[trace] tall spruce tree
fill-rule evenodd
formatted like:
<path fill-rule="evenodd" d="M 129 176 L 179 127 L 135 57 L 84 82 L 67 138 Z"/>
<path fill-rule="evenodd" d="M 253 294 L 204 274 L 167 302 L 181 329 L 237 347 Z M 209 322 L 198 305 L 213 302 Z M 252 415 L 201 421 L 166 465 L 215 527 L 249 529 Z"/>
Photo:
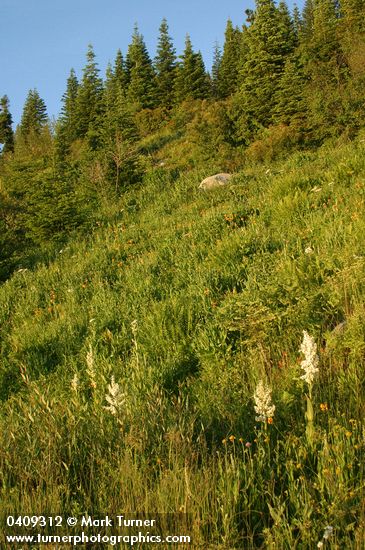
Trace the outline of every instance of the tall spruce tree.
<path fill-rule="evenodd" d="M 66 90 L 62 98 L 62 106 L 60 120 L 64 136 L 68 143 L 70 143 L 76 139 L 78 131 L 78 92 L 79 84 L 74 69 L 71 69 L 69 77 L 68 77 Z"/>
<path fill-rule="evenodd" d="M 95 58 L 95 54 L 92 45 L 89 44 L 87 54 L 87 63 L 83 71 L 83 75 L 82 80 L 78 87 L 77 100 L 77 137 L 85 137 L 87 134 L 96 136 L 102 113 L 103 103 L 103 82 L 99 75 L 99 70 Z"/>
<path fill-rule="evenodd" d="M 128 100 L 133 106 L 136 111 L 145 108 L 152 108 L 155 103 L 155 76 L 151 60 L 146 47 L 143 36 L 140 33 L 136 24 L 132 37 L 132 41 L 129 46 L 126 58 L 126 65 L 128 77 L 128 85 L 127 96 Z"/>
<path fill-rule="evenodd" d="M 157 54 L 155 58 L 154 64 L 156 75 L 156 97 L 158 105 L 163 107 L 170 108 L 172 107 L 174 101 L 174 97 L 173 93 L 176 74 L 176 52 L 170 35 L 169 37 L 167 20 L 164 18 L 161 23 L 159 30 L 159 36 L 157 48 Z"/>
<path fill-rule="evenodd" d="M 277 88 L 276 93 L 276 104 L 273 117 L 274 122 L 286 124 L 298 129 L 303 129 L 306 125 L 306 121 L 308 113 L 307 104 L 305 98 L 305 90 L 307 83 L 305 72 L 301 57 L 298 53 L 293 53 L 286 61 L 284 71 Z"/>
<path fill-rule="evenodd" d="M 309 110 L 309 122 L 313 135 L 319 140 L 331 135 L 341 132 L 344 128 L 344 112 L 345 108 L 342 98 L 342 90 L 347 77 L 347 70 L 345 66 L 338 34 L 339 14 L 337 0 L 316 0 L 313 9 L 313 27 L 310 39 L 303 43 L 302 49 L 305 62 L 305 68 L 308 79 L 308 84 L 305 91 Z"/>
<path fill-rule="evenodd" d="M 228 20 L 226 26 L 224 47 L 218 75 L 218 89 L 219 97 L 226 98 L 236 91 L 237 87 L 238 68 L 239 64 L 241 47 L 241 33 L 238 27 L 234 27 L 231 20 Z"/>
<path fill-rule="evenodd" d="M 211 75 L 211 80 L 212 94 L 213 98 L 217 99 L 220 97 L 219 88 L 219 74 L 222 61 L 222 51 L 220 46 L 218 42 L 215 42 L 213 53 L 213 59 Z"/>
<path fill-rule="evenodd" d="M 126 94 L 126 91 L 128 79 L 126 65 L 123 55 L 120 49 L 118 49 L 115 60 L 113 73 L 115 82 L 117 87 L 122 93 Z"/>
<path fill-rule="evenodd" d="M 294 34 L 292 24 L 283 5 L 280 9 L 276 8 L 273 0 L 258 0 L 252 23 L 245 33 L 246 60 L 241 70 L 240 79 L 242 83 L 235 100 L 240 109 L 238 126 L 241 139 L 247 141 L 258 128 L 269 126 L 273 121 L 277 97 L 276 93 L 284 70 L 286 59 L 292 52 L 294 48 Z"/>
<path fill-rule="evenodd" d="M 29 90 L 29 92 L 25 102 L 20 124 L 20 132 L 22 137 L 26 138 L 31 134 L 40 134 L 47 123 L 48 119 L 46 107 L 44 100 L 40 96 L 36 89 Z"/>
<path fill-rule="evenodd" d="M 3 144 L 2 151 L 3 154 L 14 151 L 14 135 L 12 127 L 12 116 L 9 110 L 9 99 L 5 94 L 0 100 L 0 144 Z"/>
<path fill-rule="evenodd" d="M 190 38 L 187 34 L 185 42 L 185 48 L 178 67 L 177 77 L 175 83 L 175 95 L 177 103 L 189 99 L 203 99 L 209 96 L 209 81 L 206 73 L 202 56 L 200 52 L 194 52 Z"/>
<path fill-rule="evenodd" d="M 317 0 L 314 5 L 313 18 L 313 30 L 309 46 L 309 51 L 311 62 L 324 61 L 329 61 L 336 56 L 339 49 L 338 33 L 337 33 L 339 18 L 338 5 L 337 0 Z"/>

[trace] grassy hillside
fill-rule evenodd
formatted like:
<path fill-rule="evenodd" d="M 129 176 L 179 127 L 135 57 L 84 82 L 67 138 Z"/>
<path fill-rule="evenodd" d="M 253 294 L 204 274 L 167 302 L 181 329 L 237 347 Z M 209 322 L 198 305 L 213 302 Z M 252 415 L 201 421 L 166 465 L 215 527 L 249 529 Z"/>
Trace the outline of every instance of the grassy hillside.
<path fill-rule="evenodd" d="M 365 140 L 360 137 L 357 142 L 324 146 L 320 151 L 296 153 L 285 161 L 244 168 L 229 186 L 209 192 L 198 191 L 198 183 L 208 173 L 193 169 L 184 174 L 161 167 L 149 171 L 142 186 L 127 190 L 105 223 L 96 225 L 87 238 L 71 241 L 45 265 L 18 271 L 0 287 L 1 393 L 0 431 L 1 513 L 53 511 L 66 514 L 126 512 L 181 512 L 191 514 L 193 548 L 316 548 L 328 524 L 335 528 L 330 540 L 322 540 L 327 548 L 362 548 L 365 533 L 364 482 L 365 344 Z M 300 347 L 305 329 L 317 342 L 320 363 L 313 387 L 313 424 L 308 416 L 307 386 L 302 378 Z M 270 422 L 256 422 L 253 395 L 260 379 L 271 387 L 275 413 Z"/>

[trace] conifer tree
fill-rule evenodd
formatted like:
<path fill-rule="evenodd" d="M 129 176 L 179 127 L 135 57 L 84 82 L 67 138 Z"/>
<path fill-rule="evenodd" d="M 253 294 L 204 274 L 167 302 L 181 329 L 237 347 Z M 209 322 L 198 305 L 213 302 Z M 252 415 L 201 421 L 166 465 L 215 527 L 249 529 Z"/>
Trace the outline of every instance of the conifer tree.
<path fill-rule="evenodd" d="M 174 98 L 173 93 L 174 85 L 176 74 L 176 52 L 168 32 L 168 25 L 166 19 L 164 18 L 161 23 L 159 30 L 159 36 L 157 48 L 157 54 L 155 58 L 154 64 L 156 75 L 156 84 L 157 88 L 156 97 L 158 105 L 169 108 L 172 107 Z"/>
<path fill-rule="evenodd" d="M 103 83 L 99 75 L 99 70 L 95 58 L 95 54 L 92 45 L 89 45 L 87 53 L 87 63 L 83 71 L 83 77 L 81 82 L 78 87 L 77 102 L 77 133 L 78 137 L 85 137 L 87 133 L 92 134 L 97 133 L 98 124 L 102 113 Z"/>
<path fill-rule="evenodd" d="M 2 149 L 2 153 L 12 152 L 14 149 L 14 135 L 12 127 L 12 118 L 11 114 L 9 110 L 9 102 L 8 98 L 5 94 L 0 100 L 0 142 L 3 146 Z"/>
<path fill-rule="evenodd" d="M 127 73 L 126 64 L 120 49 L 118 49 L 114 65 L 114 70 L 113 72 L 115 81 L 118 88 L 124 93 L 126 93 L 127 84 L 128 80 Z"/>
<path fill-rule="evenodd" d="M 313 135 L 320 140 L 327 136 L 341 131 L 343 125 L 345 108 L 341 95 L 347 76 L 347 70 L 344 63 L 338 33 L 339 14 L 337 0 L 316 0 L 313 9 L 313 27 L 310 39 L 304 43 L 302 48 L 305 61 L 305 65 L 308 82 L 305 92 L 309 110 L 309 123 Z"/>
<path fill-rule="evenodd" d="M 314 6 L 313 17 L 313 30 L 311 39 L 309 43 L 309 51 L 311 59 L 311 62 L 324 61 L 328 61 L 335 56 L 339 48 L 338 36 L 337 32 L 339 17 L 337 0 L 317 0 Z"/>
<path fill-rule="evenodd" d="M 175 88 L 175 96 L 178 103 L 187 99 L 203 99 L 209 96 L 209 87 L 207 74 L 205 70 L 204 63 L 200 52 L 194 52 L 189 35 L 186 35 L 185 47 L 178 69 Z"/>
<path fill-rule="evenodd" d="M 314 24 L 314 0 L 305 0 L 301 18 L 300 33 L 299 35 L 301 43 L 306 44 L 304 43 L 308 43 L 311 39 L 313 34 Z"/>
<path fill-rule="evenodd" d="M 219 75 L 222 59 L 222 51 L 220 47 L 218 42 L 215 42 L 213 54 L 213 61 L 212 66 L 211 77 L 212 95 L 215 99 L 219 98 Z"/>
<path fill-rule="evenodd" d="M 44 128 L 48 120 L 45 102 L 40 96 L 37 90 L 35 89 L 29 91 L 29 92 L 24 105 L 20 126 L 20 134 L 25 138 L 31 134 L 40 134 L 42 129 Z"/>
<path fill-rule="evenodd" d="M 307 82 L 303 64 L 299 54 L 294 53 L 293 55 L 287 58 L 283 74 L 278 85 L 276 93 L 276 104 L 273 117 L 274 121 L 288 125 L 302 130 L 306 124 L 307 110 L 307 105 L 305 99 L 305 89 Z"/>
<path fill-rule="evenodd" d="M 149 55 L 142 35 L 140 34 L 136 25 L 134 31 L 131 44 L 129 46 L 126 58 L 126 65 L 128 77 L 128 86 L 127 97 L 129 101 L 133 106 L 136 111 L 145 108 L 150 108 L 154 106 L 155 75 Z"/>
<path fill-rule="evenodd" d="M 297 5 L 294 5 L 293 14 L 293 25 L 295 37 L 295 39 L 297 43 L 299 42 L 299 38 L 302 30 L 302 17 L 299 9 Z"/>
<path fill-rule="evenodd" d="M 68 77 L 66 90 L 62 98 L 62 106 L 60 120 L 64 136 L 68 143 L 70 143 L 76 139 L 78 128 L 78 103 L 77 105 L 79 83 L 74 69 L 71 69 L 69 77 Z"/>
<path fill-rule="evenodd" d="M 240 104 L 241 113 L 239 125 L 241 129 L 241 138 L 245 140 L 250 139 L 249 135 L 257 129 L 263 126 L 268 126 L 273 120 L 277 96 L 276 95 L 287 57 L 292 53 L 294 46 L 294 34 L 291 19 L 287 15 L 287 11 L 282 3 L 280 9 L 276 8 L 273 0 L 257 0 L 257 5 L 252 24 L 245 33 L 246 60 L 241 71 L 241 78 L 242 84 L 236 98 L 236 105 Z"/>
<path fill-rule="evenodd" d="M 346 29 L 348 33 L 361 34 L 365 33 L 365 0 L 341 0 L 341 12 L 343 24 L 344 29 Z"/>
<path fill-rule="evenodd" d="M 224 98 L 229 96 L 236 91 L 237 86 L 238 66 L 240 57 L 241 39 L 241 33 L 237 27 L 233 27 L 232 21 L 228 19 L 225 34 L 225 40 L 222 58 L 220 65 L 218 77 L 218 89 L 220 98 Z"/>
<path fill-rule="evenodd" d="M 284 0 L 281 0 L 278 5 L 277 12 L 277 26 L 278 38 L 282 45 L 281 51 L 281 55 L 287 56 L 291 54 L 294 50 L 297 44 L 297 39 L 295 29 L 295 25 L 294 20 L 291 16 L 287 5 Z"/>

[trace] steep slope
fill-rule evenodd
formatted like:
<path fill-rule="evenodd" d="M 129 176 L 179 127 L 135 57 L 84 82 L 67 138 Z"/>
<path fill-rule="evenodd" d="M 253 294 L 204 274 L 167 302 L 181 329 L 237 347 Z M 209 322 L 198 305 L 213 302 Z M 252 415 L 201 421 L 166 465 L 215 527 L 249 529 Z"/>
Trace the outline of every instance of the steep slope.
<path fill-rule="evenodd" d="M 122 197 L 116 220 L 96 227 L 87 239 L 70 242 L 49 265 L 15 273 L 0 289 L 1 459 L 3 512 L 50 510 L 77 514 L 84 510 L 157 511 L 190 512 L 194 520 L 192 528 L 195 542 L 223 547 L 254 548 L 273 543 L 282 548 L 300 542 L 309 548 L 326 524 L 335 523 L 337 542 L 350 549 L 364 528 L 361 506 L 364 479 L 362 421 L 364 415 L 365 145 L 362 139 L 339 147 L 326 146 L 315 153 L 298 153 L 279 165 L 246 167 L 228 186 L 206 193 L 197 189 L 206 173 L 193 171 L 174 178 L 163 168 L 151 170 L 140 189 L 128 190 Z M 305 387 L 300 366 L 302 330 L 313 336 L 319 348 L 320 372 L 314 385 L 315 441 L 306 438 Z M 273 423 L 256 423 L 252 396 L 260 378 L 271 384 L 276 409 Z"/>

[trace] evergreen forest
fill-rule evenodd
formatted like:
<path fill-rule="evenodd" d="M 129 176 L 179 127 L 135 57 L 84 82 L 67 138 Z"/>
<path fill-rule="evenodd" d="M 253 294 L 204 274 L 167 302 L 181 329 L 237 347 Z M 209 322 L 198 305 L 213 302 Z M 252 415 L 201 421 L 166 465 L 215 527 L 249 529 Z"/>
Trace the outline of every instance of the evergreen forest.
<path fill-rule="evenodd" d="M 311 550 L 315 548 L 364 550 L 365 538 L 365 0 L 306 0 L 303 9 L 290 10 L 284 1 L 256 0 L 255 10 L 242 10 L 242 25 L 226 21 L 224 45 L 213 44 L 213 64 L 209 72 L 188 33 L 182 53 L 176 51 L 166 18 L 160 22 L 156 52 L 150 53 L 136 24 L 127 51 L 110 52 L 113 60 L 102 75 L 93 46 L 88 44 L 82 75 L 70 67 L 58 118 L 50 118 L 38 88 L 29 90 L 19 124 L 15 129 L 7 90 L 0 90 L 0 515 L 4 534 L 21 533 L 6 525 L 6 517 L 53 515 L 106 517 L 114 514 L 157 516 L 161 535 L 190 535 L 190 544 L 161 542 L 160 548 Z M 199 189 L 200 180 L 216 173 L 233 174 L 228 184 L 212 190 Z M 79 543 L 80 548 L 131 548 L 130 539 L 104 541 Z M 46 545 L 28 542 L 29 549 L 75 547 L 71 544 Z M 2 549 L 21 548 L 4 537 Z M 147 548 L 149 542 L 140 538 L 132 547 Z"/>

